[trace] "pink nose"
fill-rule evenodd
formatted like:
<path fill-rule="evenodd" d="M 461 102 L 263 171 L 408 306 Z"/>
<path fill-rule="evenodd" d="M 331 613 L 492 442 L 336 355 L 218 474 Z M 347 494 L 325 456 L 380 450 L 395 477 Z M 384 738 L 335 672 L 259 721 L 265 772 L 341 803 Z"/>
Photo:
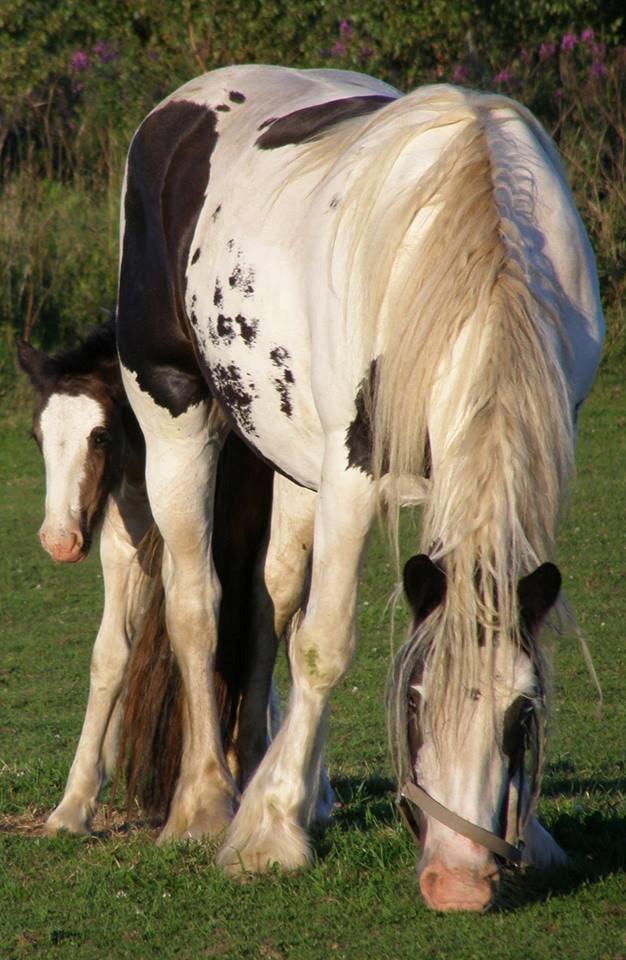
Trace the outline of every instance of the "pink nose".
<path fill-rule="evenodd" d="M 476 870 L 465 868 L 449 869 L 436 861 L 423 870 L 420 877 L 420 888 L 425 901 L 430 908 L 440 911 L 464 910 L 469 911 L 481 911 L 487 908 L 496 894 L 499 884 L 499 872 L 492 863 Z"/>
<path fill-rule="evenodd" d="M 82 555 L 83 538 L 79 532 L 62 530 L 50 535 L 43 526 L 39 532 L 40 541 L 43 547 L 55 561 L 62 563 L 72 563 L 81 559 Z"/>

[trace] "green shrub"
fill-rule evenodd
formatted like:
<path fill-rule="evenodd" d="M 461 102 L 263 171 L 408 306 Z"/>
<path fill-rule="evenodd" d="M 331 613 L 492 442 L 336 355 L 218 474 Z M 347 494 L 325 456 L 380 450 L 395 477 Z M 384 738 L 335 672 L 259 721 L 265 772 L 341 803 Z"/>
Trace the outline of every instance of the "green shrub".
<path fill-rule="evenodd" d="M 185 0 L 175 4 L 149 0 L 5 0 L 0 10 L 0 31 L 8 41 L 0 45 L 0 79 L 3 95 L 0 111 L 0 245 L 3 285 L 0 294 L 0 382 L 7 390 L 15 378 L 11 343 L 18 332 L 50 347 L 65 343 L 99 319 L 101 310 L 113 308 L 117 267 L 117 204 L 124 154 L 133 131 L 147 111 L 180 83 L 201 71 L 236 62 L 279 62 L 286 65 L 347 67 L 375 74 L 405 90 L 422 83 L 445 80 L 499 90 L 525 102 L 555 136 L 568 165 L 575 195 L 596 251 L 609 327 L 609 351 L 625 352 L 624 312 L 626 245 L 624 74 L 626 70 L 625 28 L 621 2 L 609 0 L 600 6 L 591 0 L 456 0 L 409 0 L 393 5 L 384 0 L 363 0 L 352 5 L 321 0 Z"/>

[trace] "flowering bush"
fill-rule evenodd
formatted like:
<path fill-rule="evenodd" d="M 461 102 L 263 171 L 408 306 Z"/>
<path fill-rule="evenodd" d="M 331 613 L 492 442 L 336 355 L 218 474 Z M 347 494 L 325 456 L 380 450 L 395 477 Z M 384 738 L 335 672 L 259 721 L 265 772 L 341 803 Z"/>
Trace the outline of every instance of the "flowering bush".
<path fill-rule="evenodd" d="M 117 206 L 124 153 L 135 126 L 154 104 L 191 75 L 231 62 L 266 62 L 363 70 L 404 89 L 436 80 L 472 85 L 512 95 L 528 105 L 558 141 L 597 255 L 612 343 L 624 350 L 626 232 L 624 75 L 626 71 L 626 37 L 621 0 L 605 0 L 601 6 L 590 0 L 525 0 L 524 4 L 493 0 L 408 0 L 400 4 L 366 0 L 349 7 L 331 0 L 190 0 L 174 8 L 148 0 L 92 0 L 87 4 L 73 0 L 4 0 L 0 10 L 0 29 L 8 42 L 0 46 L 0 75 L 3 97 L 0 131 L 0 198 L 5 214 L 1 236 L 0 343 L 10 343 L 14 331 L 32 330 L 50 346 L 95 322 L 98 306 L 114 307 Z M 88 243 L 80 248 L 80 219 L 75 226 L 68 212 L 81 210 L 89 230 Z"/>

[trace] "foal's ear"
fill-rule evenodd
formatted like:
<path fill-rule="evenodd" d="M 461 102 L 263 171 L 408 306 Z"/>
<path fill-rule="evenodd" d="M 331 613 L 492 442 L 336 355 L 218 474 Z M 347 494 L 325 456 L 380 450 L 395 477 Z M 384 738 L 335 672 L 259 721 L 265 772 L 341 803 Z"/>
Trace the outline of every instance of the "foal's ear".
<path fill-rule="evenodd" d="M 533 628 L 540 624 L 556 601 L 560 592 L 562 580 L 558 566 L 546 561 L 533 572 L 520 580 L 518 586 L 518 597 L 521 616 L 524 622 L 528 627 Z"/>
<path fill-rule="evenodd" d="M 442 569 L 437 565 L 425 554 L 412 556 L 404 566 L 403 579 L 404 589 L 417 622 L 424 620 L 444 599 L 446 591 L 446 577 Z"/>
<path fill-rule="evenodd" d="M 29 377 L 33 386 L 37 391 L 42 392 L 50 383 L 54 379 L 55 373 L 54 361 L 42 351 L 38 350 L 22 338 L 17 338 L 16 342 L 17 348 L 17 356 L 20 367 Z"/>

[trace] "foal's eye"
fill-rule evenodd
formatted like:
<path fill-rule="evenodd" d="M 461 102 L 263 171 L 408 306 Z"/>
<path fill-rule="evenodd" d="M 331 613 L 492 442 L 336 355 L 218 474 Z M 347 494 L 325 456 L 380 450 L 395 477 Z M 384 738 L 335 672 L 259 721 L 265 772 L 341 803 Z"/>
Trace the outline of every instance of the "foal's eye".
<path fill-rule="evenodd" d="M 105 446 L 109 443 L 111 438 L 109 432 L 105 429 L 100 428 L 92 431 L 91 436 L 92 441 L 95 447 L 101 447 Z"/>

